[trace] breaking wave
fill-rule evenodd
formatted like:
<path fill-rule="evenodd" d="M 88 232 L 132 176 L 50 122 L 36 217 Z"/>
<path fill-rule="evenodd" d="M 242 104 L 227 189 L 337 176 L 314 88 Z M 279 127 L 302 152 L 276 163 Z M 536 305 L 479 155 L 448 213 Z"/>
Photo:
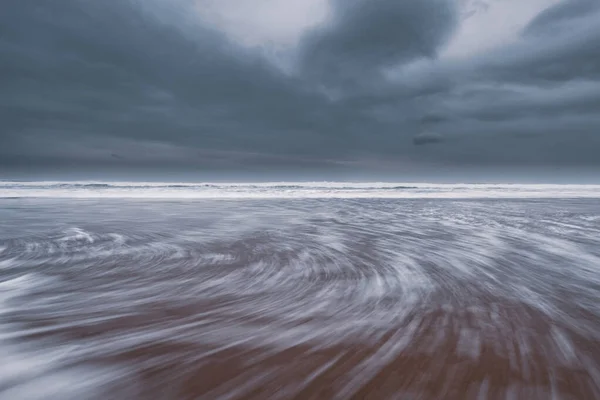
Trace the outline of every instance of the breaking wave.
<path fill-rule="evenodd" d="M 81 198 L 238 198 L 256 198 L 260 199 L 275 198 L 524 198 L 589 198 L 600 198 L 600 185 L 529 185 L 507 184 L 439 184 L 417 183 L 413 184 L 399 183 L 305 182 L 237 183 L 184 183 L 96 182 L 18 182 L 0 181 L 0 198 L 44 197 Z"/>

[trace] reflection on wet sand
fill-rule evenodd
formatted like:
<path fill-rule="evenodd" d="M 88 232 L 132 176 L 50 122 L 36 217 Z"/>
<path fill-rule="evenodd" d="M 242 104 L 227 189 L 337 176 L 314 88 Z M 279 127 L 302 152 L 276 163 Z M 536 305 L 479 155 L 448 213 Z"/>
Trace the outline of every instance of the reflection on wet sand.
<path fill-rule="evenodd" d="M 348 200 L 287 200 L 185 201 L 6 199 L 0 217 L 6 223 L 0 235 L 0 356 L 10 362 L 0 369 L 0 399 L 78 399 L 89 398 L 144 399 L 600 399 L 600 207 L 596 200 Z"/>

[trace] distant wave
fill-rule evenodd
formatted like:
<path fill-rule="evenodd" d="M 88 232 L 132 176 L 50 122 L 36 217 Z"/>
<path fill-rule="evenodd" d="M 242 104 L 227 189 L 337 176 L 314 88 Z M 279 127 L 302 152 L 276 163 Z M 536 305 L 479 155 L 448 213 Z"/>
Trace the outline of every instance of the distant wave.
<path fill-rule="evenodd" d="M 23 181 L 0 181 L 0 188 L 5 187 L 46 187 L 50 188 L 55 187 L 90 188 L 189 188 L 193 187 L 210 188 L 231 188 L 235 187 L 246 188 L 296 189 L 329 189 L 333 188 L 340 189 L 416 189 L 424 184 L 407 185 L 391 183 L 370 183 L 336 182 L 294 182 L 234 183 L 177 183 L 155 182 L 56 182 L 33 181 L 31 182 Z"/>
<path fill-rule="evenodd" d="M 75 184 L 63 183 L 65 184 L 60 184 L 50 185 L 50 187 L 69 188 L 107 188 L 115 186 L 107 183 L 101 183 L 79 184 Z"/>
<path fill-rule="evenodd" d="M 600 198 L 600 185 L 494 184 L 453 184 L 370 182 L 275 182 L 253 183 L 217 183 L 211 182 L 193 183 L 177 182 L 173 183 L 157 182 L 96 182 L 92 181 L 68 182 L 16 182 L 0 181 L 0 198 L 45 197 L 71 198 L 75 197 L 90 198 L 268 198 L 508 198 Z"/>
<path fill-rule="evenodd" d="M 5 188 L 27 188 L 50 189 L 128 189 L 205 189 L 209 188 L 214 189 L 241 189 L 264 190 L 330 190 L 334 189 L 339 190 L 397 190 L 418 189 L 418 186 L 359 186 L 350 184 L 347 186 L 308 185 L 290 184 L 275 184 L 271 185 L 265 184 L 212 184 L 208 183 L 198 184 L 132 184 L 110 183 L 73 183 L 29 184 L 21 182 L 12 182 L 8 184 L 0 183 L 0 189 Z"/>

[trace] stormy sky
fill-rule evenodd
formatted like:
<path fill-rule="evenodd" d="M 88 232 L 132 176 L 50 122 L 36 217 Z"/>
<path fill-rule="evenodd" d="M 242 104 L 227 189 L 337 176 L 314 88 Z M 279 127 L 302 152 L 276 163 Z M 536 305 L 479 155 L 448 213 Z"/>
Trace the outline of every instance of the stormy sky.
<path fill-rule="evenodd" d="M 0 14 L 0 178 L 120 177 L 149 179 L 217 177 L 267 179 L 317 179 L 466 180 L 574 179 L 600 176 L 600 0 L 28 0 L 4 0 Z"/>

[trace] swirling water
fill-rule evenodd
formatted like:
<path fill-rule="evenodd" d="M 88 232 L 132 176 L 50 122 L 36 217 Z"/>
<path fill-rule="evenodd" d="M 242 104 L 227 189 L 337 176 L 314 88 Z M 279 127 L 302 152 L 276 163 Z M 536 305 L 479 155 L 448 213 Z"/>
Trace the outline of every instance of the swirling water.
<path fill-rule="evenodd" d="M 600 199 L 404 199 L 366 198 L 191 200 L 0 198 L 0 399 L 600 399 Z"/>

